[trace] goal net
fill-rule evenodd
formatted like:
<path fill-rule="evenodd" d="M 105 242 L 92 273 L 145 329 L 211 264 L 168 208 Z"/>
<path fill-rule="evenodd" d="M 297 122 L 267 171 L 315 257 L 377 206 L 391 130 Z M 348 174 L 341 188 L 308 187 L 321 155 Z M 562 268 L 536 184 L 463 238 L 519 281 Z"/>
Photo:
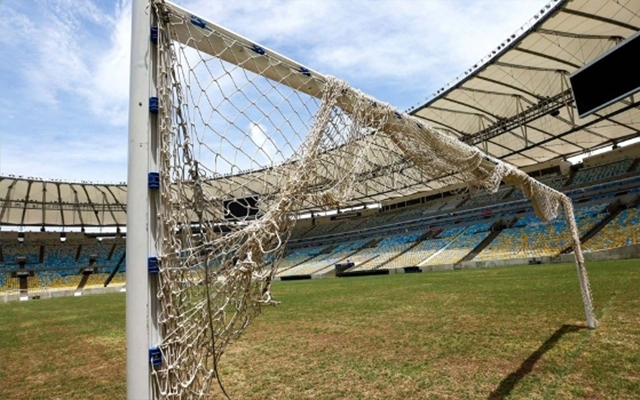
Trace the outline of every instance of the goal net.
<path fill-rule="evenodd" d="M 570 199 L 515 168 L 424 124 L 415 118 L 361 92 L 337 78 L 322 75 L 165 1 L 153 1 L 150 9 L 158 29 L 152 32 L 156 64 L 153 71 L 157 93 L 157 136 L 159 151 L 159 193 L 157 208 L 157 242 L 158 264 L 157 290 L 160 355 L 150 368 L 155 397 L 180 399 L 209 397 L 211 382 L 221 382 L 217 366 L 228 344 L 238 338 L 265 305 L 275 304 L 269 291 L 298 214 L 305 209 L 328 209 L 376 201 L 382 196 L 402 195 L 406 189 L 400 177 L 410 176 L 414 181 L 429 182 L 432 188 L 462 183 L 474 190 L 496 191 L 502 182 L 516 185 L 530 198 L 537 215 L 545 221 L 555 218 L 563 208 L 570 227 L 588 323 L 595 326 L 587 278 Z"/>

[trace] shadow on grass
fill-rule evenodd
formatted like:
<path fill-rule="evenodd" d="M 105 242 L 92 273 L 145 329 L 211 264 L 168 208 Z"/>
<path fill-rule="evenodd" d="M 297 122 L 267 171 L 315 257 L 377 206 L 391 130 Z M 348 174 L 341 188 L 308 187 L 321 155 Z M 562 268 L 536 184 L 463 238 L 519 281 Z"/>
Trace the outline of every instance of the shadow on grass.
<path fill-rule="evenodd" d="M 490 400 L 503 400 L 508 396 L 520 380 L 530 373 L 537 362 L 546 352 L 552 349 L 565 334 L 578 331 L 586 328 L 585 326 L 573 325 L 564 325 L 557 330 L 534 352 L 525 360 L 523 362 L 517 370 L 511 373 L 501 381 L 499 385 L 495 390 L 491 392 L 487 399 Z"/>

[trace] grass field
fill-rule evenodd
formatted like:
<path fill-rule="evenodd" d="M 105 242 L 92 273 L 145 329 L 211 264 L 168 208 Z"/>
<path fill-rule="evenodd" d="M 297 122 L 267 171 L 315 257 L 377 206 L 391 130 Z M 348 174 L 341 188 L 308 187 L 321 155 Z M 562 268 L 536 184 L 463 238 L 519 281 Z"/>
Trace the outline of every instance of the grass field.
<path fill-rule="evenodd" d="M 240 341 L 231 346 L 222 361 L 222 381 L 235 399 L 336 399 L 340 398 L 361 399 L 557 399 L 640 399 L 640 260 L 627 260 L 588 264 L 599 327 L 593 331 L 586 329 L 575 267 L 569 264 L 275 283 L 273 292 L 282 305 L 264 310 Z M 90 295 L 0 305 L 0 399 L 121 399 L 125 397 L 125 294 Z M 222 397 L 215 387 L 211 397 Z"/>

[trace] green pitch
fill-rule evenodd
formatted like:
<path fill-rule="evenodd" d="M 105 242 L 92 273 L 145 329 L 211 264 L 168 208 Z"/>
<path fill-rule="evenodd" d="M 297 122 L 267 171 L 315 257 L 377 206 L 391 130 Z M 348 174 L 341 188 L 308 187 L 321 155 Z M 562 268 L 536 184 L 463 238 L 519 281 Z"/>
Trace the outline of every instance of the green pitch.
<path fill-rule="evenodd" d="M 235 399 L 340 399 L 436 399 L 445 398 L 468 399 L 554 399 L 559 398 L 640 399 L 640 260 L 588 263 L 599 328 L 593 331 L 586 329 L 575 267 L 568 264 L 275 283 L 273 292 L 282 305 L 265 309 L 239 342 L 232 345 L 223 359 L 222 380 Z M 125 397 L 125 294 L 113 294 L 0 304 L 0 399 L 121 399 Z M 216 387 L 211 396 L 222 398 Z"/>

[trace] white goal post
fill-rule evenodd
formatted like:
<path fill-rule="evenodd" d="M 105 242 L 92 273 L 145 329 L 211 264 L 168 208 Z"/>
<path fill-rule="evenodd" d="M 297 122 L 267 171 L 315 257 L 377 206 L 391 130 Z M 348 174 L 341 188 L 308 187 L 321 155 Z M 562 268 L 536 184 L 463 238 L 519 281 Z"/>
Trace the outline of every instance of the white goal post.
<path fill-rule="evenodd" d="M 274 304 L 269 290 L 299 212 L 310 208 L 335 209 L 357 199 L 360 203 L 394 193 L 401 197 L 407 188 L 397 183 L 399 174 L 440 187 L 460 182 L 474 189 L 496 191 L 502 181 L 518 186 L 531 201 L 538 217 L 546 221 L 564 214 L 574 251 L 587 324 L 591 329 L 596 327 L 587 276 L 570 199 L 507 164 L 430 127 L 419 120 L 369 96 L 332 77 L 325 76 L 164 0 L 133 0 L 129 127 L 126 298 L 127 399 L 186 399 L 207 397 L 215 380 L 226 396 L 218 371 L 218 363 L 227 345 L 238 338 L 264 305 Z"/>

